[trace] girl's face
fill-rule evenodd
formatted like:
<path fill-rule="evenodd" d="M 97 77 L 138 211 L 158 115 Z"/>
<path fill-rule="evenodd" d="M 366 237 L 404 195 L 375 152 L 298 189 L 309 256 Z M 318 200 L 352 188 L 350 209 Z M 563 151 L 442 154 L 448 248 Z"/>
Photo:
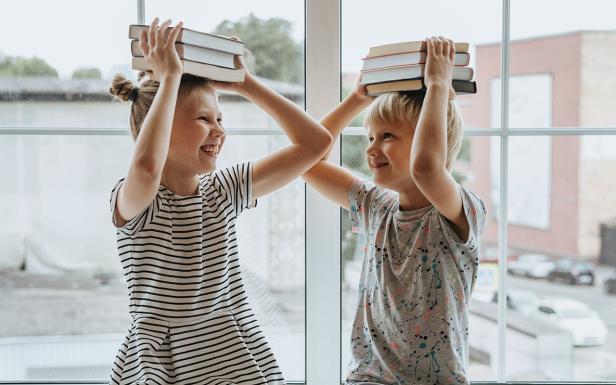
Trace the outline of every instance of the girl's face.
<path fill-rule="evenodd" d="M 396 191 L 402 191 L 412 180 L 410 169 L 410 154 L 414 130 L 412 128 L 400 125 L 385 126 L 378 124 L 372 124 L 368 129 L 368 135 L 369 145 L 366 151 L 368 165 L 372 172 L 374 177 L 374 182 L 378 185 Z"/>
<path fill-rule="evenodd" d="M 215 170 L 217 157 L 225 141 L 225 133 L 222 123 L 222 115 L 220 111 L 216 92 L 206 89 L 196 90 L 177 103 L 173 123 L 170 141 L 170 146 L 167 161 L 172 163 L 176 167 L 191 175 L 211 172 Z"/>

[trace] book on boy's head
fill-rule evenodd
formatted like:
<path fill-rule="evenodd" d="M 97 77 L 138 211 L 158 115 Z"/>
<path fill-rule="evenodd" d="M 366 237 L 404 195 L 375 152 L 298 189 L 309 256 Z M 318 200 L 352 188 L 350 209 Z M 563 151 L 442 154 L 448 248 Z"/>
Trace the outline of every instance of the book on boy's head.
<path fill-rule="evenodd" d="M 218 81 L 227 82 L 238 82 L 244 80 L 245 70 L 241 69 L 231 69 L 184 59 L 180 59 L 183 65 L 183 73 L 186 73 Z M 146 61 L 144 57 L 132 57 L 132 68 L 136 70 L 151 70 L 152 68 Z"/>
<path fill-rule="evenodd" d="M 371 96 L 376 96 L 387 92 L 410 91 L 424 92 L 427 90 L 422 78 L 414 79 L 372 84 L 366 85 L 367 94 Z M 452 85 L 457 95 L 458 94 L 475 94 L 477 90 L 475 81 L 452 80 Z"/>
<path fill-rule="evenodd" d="M 244 43 L 239 41 L 234 40 L 224 36 L 206 33 L 193 30 L 186 28 L 182 28 L 179 33 L 176 42 L 207 48 L 230 53 L 237 55 L 242 55 L 244 51 Z M 141 31 L 145 30 L 146 32 L 150 29 L 148 25 L 142 25 L 134 24 L 129 26 L 129 38 L 136 40 L 139 39 Z M 167 33 L 171 31 L 173 27 L 168 27 Z"/>
<path fill-rule="evenodd" d="M 222 67 L 234 69 L 234 55 L 230 53 L 196 46 L 193 46 L 181 43 L 176 43 L 176 49 L 180 58 L 193 61 L 205 63 Z M 131 40 L 131 51 L 133 57 L 144 57 L 138 40 Z"/>
<path fill-rule="evenodd" d="M 383 56 L 367 57 L 363 58 L 363 66 L 362 70 L 368 70 L 395 66 L 417 64 L 425 64 L 427 57 L 427 51 L 418 51 L 416 52 L 411 52 L 388 55 Z M 465 66 L 469 64 L 470 60 L 470 55 L 467 53 L 456 53 L 454 57 L 454 66 Z"/>
<path fill-rule="evenodd" d="M 419 41 L 402 42 L 371 47 L 366 58 L 403 53 L 423 51 L 427 51 L 427 46 L 426 41 L 423 40 Z M 455 52 L 467 53 L 469 48 L 469 42 L 454 42 Z"/>
<path fill-rule="evenodd" d="M 377 83 L 398 80 L 406 80 L 416 78 L 425 77 L 425 64 L 413 64 L 415 65 L 410 65 L 390 67 L 371 70 L 361 71 L 361 76 L 360 83 L 364 84 Z M 460 80 L 464 80 L 468 81 L 472 79 L 474 72 L 471 67 L 467 67 L 453 66 L 453 79 Z"/>

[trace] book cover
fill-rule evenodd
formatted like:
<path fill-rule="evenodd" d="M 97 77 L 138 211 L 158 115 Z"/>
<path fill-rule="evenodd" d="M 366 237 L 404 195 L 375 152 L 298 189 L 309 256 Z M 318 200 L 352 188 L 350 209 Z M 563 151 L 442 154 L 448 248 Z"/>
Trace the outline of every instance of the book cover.
<path fill-rule="evenodd" d="M 214 80 L 226 82 L 238 82 L 244 80 L 245 70 L 241 69 L 230 69 L 202 63 L 181 59 L 183 66 L 183 73 L 186 73 Z M 132 57 L 132 68 L 136 70 L 151 70 L 152 68 L 143 57 Z"/>
<path fill-rule="evenodd" d="M 414 65 L 397 66 L 372 70 L 362 71 L 360 83 L 364 84 L 377 83 L 398 80 L 405 80 L 424 77 L 425 69 L 425 64 L 418 64 Z M 471 67 L 453 67 L 453 79 L 470 81 L 475 73 Z"/>
<path fill-rule="evenodd" d="M 190 45 L 213 49 L 238 55 L 242 55 L 244 51 L 244 43 L 219 35 L 211 34 L 197 31 L 186 28 L 182 28 L 179 33 L 176 42 L 184 43 Z M 148 25 L 142 25 L 134 24 L 129 26 L 129 38 L 137 41 L 142 30 L 148 31 L 149 27 Z M 172 30 L 172 27 L 168 27 L 168 32 Z"/>
<path fill-rule="evenodd" d="M 234 55 L 230 53 L 201 47 L 193 46 L 182 43 L 175 43 L 176 49 L 180 58 L 183 59 L 234 69 Z M 139 45 L 139 40 L 131 40 L 131 52 L 133 57 L 143 57 L 143 54 Z"/>
<path fill-rule="evenodd" d="M 389 55 L 399 53 L 423 51 L 427 51 L 427 46 L 426 41 L 422 40 L 420 41 L 412 41 L 395 43 L 371 47 L 367 56 L 368 58 L 372 57 Z M 458 52 L 467 53 L 469 48 L 469 42 L 455 42 L 455 51 Z"/>

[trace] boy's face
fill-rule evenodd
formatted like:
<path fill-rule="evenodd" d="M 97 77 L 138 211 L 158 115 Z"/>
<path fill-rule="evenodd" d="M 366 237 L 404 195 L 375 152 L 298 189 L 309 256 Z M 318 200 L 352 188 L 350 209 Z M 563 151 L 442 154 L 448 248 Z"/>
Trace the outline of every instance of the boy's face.
<path fill-rule="evenodd" d="M 222 123 L 222 115 L 220 111 L 217 96 L 214 92 L 205 89 L 195 91 L 191 94 L 184 96 L 183 100 L 178 99 L 175 111 L 170 141 L 170 146 L 167 160 L 188 173 L 195 174 L 207 173 L 215 170 L 217 157 L 225 141 L 225 133 Z"/>
<path fill-rule="evenodd" d="M 368 165 L 372 172 L 374 177 L 374 182 L 378 185 L 396 191 L 403 191 L 412 180 L 410 169 L 410 153 L 414 129 L 410 127 L 399 124 L 388 126 L 377 124 L 372 124 L 368 129 L 368 135 L 369 145 L 366 151 Z"/>

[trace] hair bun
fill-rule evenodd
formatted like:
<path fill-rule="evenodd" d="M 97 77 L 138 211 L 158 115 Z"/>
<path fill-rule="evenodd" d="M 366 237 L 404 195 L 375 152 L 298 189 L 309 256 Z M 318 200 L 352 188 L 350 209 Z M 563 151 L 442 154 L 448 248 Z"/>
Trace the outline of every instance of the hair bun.
<path fill-rule="evenodd" d="M 138 94 L 139 88 L 132 81 L 128 80 L 123 74 L 118 74 L 113 77 L 112 83 L 109 89 L 109 93 L 114 96 L 118 100 L 125 102 L 134 101 Z"/>

